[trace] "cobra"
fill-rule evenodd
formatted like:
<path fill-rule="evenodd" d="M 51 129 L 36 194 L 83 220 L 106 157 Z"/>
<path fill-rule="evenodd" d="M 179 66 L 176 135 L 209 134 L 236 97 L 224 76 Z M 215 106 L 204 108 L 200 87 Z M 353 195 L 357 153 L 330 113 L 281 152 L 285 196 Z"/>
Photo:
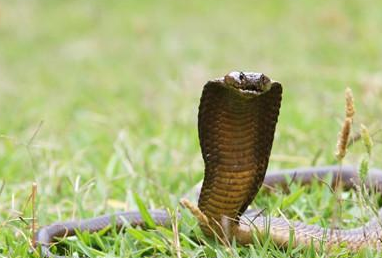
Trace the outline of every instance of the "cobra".
<path fill-rule="evenodd" d="M 380 250 L 382 240 L 381 213 L 364 225 L 353 229 L 328 229 L 315 225 L 308 225 L 300 221 L 293 221 L 282 218 L 266 217 L 248 208 L 263 184 L 272 187 L 278 185 L 287 186 L 289 181 L 294 179 L 305 184 L 332 175 L 334 185 L 338 175 L 344 188 L 352 188 L 359 184 L 357 169 L 350 166 L 330 166 L 271 171 L 266 175 L 282 98 L 282 85 L 261 73 L 247 72 L 231 72 L 223 77 L 208 81 L 204 86 L 199 106 L 198 121 L 198 131 L 202 155 L 205 165 L 205 174 L 196 209 L 203 215 L 205 220 L 200 223 L 201 228 L 206 236 L 224 238 L 230 241 L 234 238 L 240 244 L 245 245 L 253 243 L 254 235 L 262 236 L 268 234 L 276 244 L 283 246 L 289 243 L 291 231 L 294 235 L 293 246 L 303 245 L 309 247 L 312 243 L 316 249 L 321 246 L 330 247 L 343 243 L 351 250 L 355 251 L 366 247 Z M 58 238 L 75 234 L 75 230 L 95 232 L 113 224 L 120 229 L 127 222 L 134 226 L 144 226 L 144 222 L 138 211 L 129 211 L 87 219 L 55 223 L 41 228 L 36 234 L 36 243 L 40 245 L 44 256 L 51 257 L 61 257 L 50 252 L 49 248 Z M 381 170 L 371 169 L 365 184 L 370 190 L 381 192 Z M 170 225 L 170 218 L 165 210 L 149 210 L 156 224 Z"/>

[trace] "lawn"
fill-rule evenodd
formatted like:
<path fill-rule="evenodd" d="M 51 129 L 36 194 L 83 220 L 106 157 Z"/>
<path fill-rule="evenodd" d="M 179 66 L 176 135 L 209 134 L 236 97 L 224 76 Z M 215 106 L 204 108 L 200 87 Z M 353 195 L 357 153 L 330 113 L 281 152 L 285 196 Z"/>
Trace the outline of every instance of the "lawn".
<path fill-rule="evenodd" d="M 361 122 L 370 129 L 374 142 L 370 166 L 381 168 L 381 121 L 382 2 L 377 0 L 322 1 L 205 1 L 201 0 L 189 1 L 114 1 L 0 0 L 0 257 L 40 257 L 30 252 L 32 209 L 29 198 L 33 182 L 37 184 L 36 216 L 40 225 L 73 218 L 85 218 L 117 211 L 138 209 L 133 193 L 137 193 L 148 208 L 166 208 L 174 212 L 181 196 L 203 178 L 203 165 L 197 135 L 197 112 L 202 87 L 207 80 L 221 76 L 232 70 L 263 72 L 284 85 L 283 101 L 269 167 L 275 169 L 335 163 L 334 154 L 338 133 L 344 117 L 344 91 L 347 86 L 353 90 L 356 110 L 352 133 L 358 133 Z M 119 234 L 115 232 L 103 237 L 86 234 L 61 244 L 72 252 L 97 257 L 176 256 L 171 230 L 160 228 L 157 233 L 131 229 Z M 282 250 L 270 243 L 251 246 L 226 248 L 202 236 L 193 217 L 186 211 L 180 223 L 182 257 L 350 257 L 381 257 L 380 253 L 367 250 L 352 255 L 342 248 L 328 254 L 307 249 Z M 336 199 L 326 187 L 315 185 L 283 210 L 292 218 L 319 224 L 329 222 Z M 343 163 L 357 165 L 365 155 L 364 145 L 357 141 L 350 150 Z M 256 204 L 270 206 L 271 212 L 279 207 L 286 196 L 277 193 L 269 197 L 263 192 Z M 358 225 L 358 206 L 349 206 L 344 212 L 347 227 Z M 345 193 L 341 197 L 357 198 L 355 194 Z M 205 245 L 199 245 L 195 238 L 205 241 Z"/>

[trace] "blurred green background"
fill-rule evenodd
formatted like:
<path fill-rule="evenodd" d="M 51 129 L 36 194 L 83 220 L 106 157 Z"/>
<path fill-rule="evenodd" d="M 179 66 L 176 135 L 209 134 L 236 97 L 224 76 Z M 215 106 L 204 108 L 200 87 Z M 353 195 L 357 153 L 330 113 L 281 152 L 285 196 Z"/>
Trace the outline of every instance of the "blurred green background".
<path fill-rule="evenodd" d="M 0 193 L 0 231 L 8 232 L 7 242 L 26 242 L 30 227 L 16 218 L 20 217 L 31 218 L 31 212 L 28 198 L 32 182 L 38 182 L 38 215 L 40 224 L 46 224 L 55 220 L 92 215 L 125 208 L 131 209 L 131 190 L 140 193 L 148 206 L 162 207 L 175 204 L 180 196 L 203 177 L 203 166 L 197 138 L 197 110 L 202 87 L 207 80 L 222 76 L 232 70 L 263 72 L 284 85 L 283 103 L 270 164 L 272 168 L 302 166 L 333 163 L 337 134 L 344 116 L 344 89 L 349 86 L 354 92 L 356 111 L 353 133 L 358 132 L 360 123 L 367 125 L 374 134 L 375 142 L 371 164 L 381 168 L 381 36 L 382 2 L 377 0 L 311 1 L 202 1 L 103 1 L 14 0 L 0 2 L 0 182 L 2 186 Z M 357 165 L 363 152 L 363 145 L 359 143 L 352 148 L 345 162 Z"/>

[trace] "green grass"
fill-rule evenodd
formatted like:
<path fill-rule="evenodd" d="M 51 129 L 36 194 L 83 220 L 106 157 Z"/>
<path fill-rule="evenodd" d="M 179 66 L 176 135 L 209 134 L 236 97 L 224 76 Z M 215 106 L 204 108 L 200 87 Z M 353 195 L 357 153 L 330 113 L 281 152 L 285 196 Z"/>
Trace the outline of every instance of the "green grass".
<path fill-rule="evenodd" d="M 220 76 L 232 70 L 260 71 L 283 83 L 284 89 L 282 108 L 269 167 L 282 168 L 333 163 L 336 139 L 344 114 L 344 90 L 347 85 L 353 89 L 357 109 L 353 132 L 358 131 L 360 122 L 379 132 L 373 136 L 375 142 L 370 162 L 372 166 L 381 167 L 381 6 L 380 0 L 329 1 L 249 1 L 135 1 L 42 1 L 2 0 L 0 5 L 0 187 L 0 245 L 0 255 L 6 257 L 27 257 L 30 247 L 32 211 L 28 199 L 33 181 L 38 184 L 37 216 L 40 225 L 72 218 L 84 218 L 125 209 L 137 209 L 132 193 L 138 193 L 148 207 L 175 209 L 181 196 L 203 177 L 203 165 L 198 144 L 196 127 L 197 109 L 202 86 L 209 79 Z M 166 229 L 150 232 L 130 230 L 100 238 L 83 234 L 80 241 L 66 241 L 72 251 L 108 257 L 146 254 L 161 256 L 174 256 L 175 250 L 172 244 L 172 232 Z M 227 249 L 201 236 L 195 221 L 187 212 L 181 222 L 181 249 L 185 257 L 212 256 L 227 257 L 231 255 L 254 257 L 329 257 L 322 253 L 314 253 L 309 249 L 280 250 L 271 243 Z M 323 224 L 322 218 L 331 218 L 334 198 L 324 187 L 317 186 L 304 192 L 300 198 L 285 210 L 290 217 Z M 344 162 L 357 165 L 364 155 L 363 144 L 356 143 Z M 256 202 L 261 206 L 280 205 L 281 193 L 269 199 L 264 193 Z M 331 257 L 348 257 L 343 248 L 331 253 Z M 363 251 L 354 257 L 372 257 L 382 255 Z M 100 251 L 89 250 L 89 243 L 99 241 Z M 356 213 L 357 207 L 347 207 L 346 218 Z M 207 244 L 201 245 L 193 240 L 195 236 Z M 308 200 L 318 204 L 314 207 L 307 205 Z"/>

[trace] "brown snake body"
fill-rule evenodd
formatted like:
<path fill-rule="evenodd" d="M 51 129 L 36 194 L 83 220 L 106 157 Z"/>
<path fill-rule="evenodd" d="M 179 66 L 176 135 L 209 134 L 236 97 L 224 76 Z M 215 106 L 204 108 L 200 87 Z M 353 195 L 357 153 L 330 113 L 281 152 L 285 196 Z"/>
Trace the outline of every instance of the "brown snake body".
<path fill-rule="evenodd" d="M 354 167 L 343 166 L 314 167 L 271 172 L 265 177 L 277 122 L 282 94 L 282 85 L 259 73 L 231 72 L 223 78 L 210 81 L 204 86 L 199 109 L 198 126 L 200 143 L 205 166 L 205 175 L 197 207 L 206 217 L 208 223 L 199 223 L 205 235 L 230 241 L 234 238 L 241 244 L 253 243 L 254 235 L 262 236 L 268 234 L 278 245 L 287 245 L 292 231 L 294 236 L 293 244 L 308 246 L 312 243 L 317 249 L 321 246 L 328 247 L 345 243 L 350 250 L 358 250 L 365 247 L 380 249 L 382 236 L 380 219 L 374 218 L 368 223 L 358 228 L 345 230 L 339 229 L 325 229 L 315 225 L 308 225 L 298 221 L 290 221 L 284 218 L 267 218 L 252 210 L 246 211 L 262 185 L 270 187 L 281 185 L 287 186 L 288 182 L 293 179 L 308 184 L 315 179 L 322 179 L 329 174 L 333 175 L 333 183 L 338 174 L 345 188 L 352 188 L 359 183 L 357 171 Z M 49 248 L 56 238 L 75 234 L 75 230 L 95 232 L 113 224 L 120 228 L 127 222 L 134 226 L 138 225 L 145 226 L 139 212 L 132 211 L 78 221 L 60 222 L 40 228 L 35 239 L 41 245 L 44 256 L 59 257 L 50 252 Z M 371 169 L 365 185 L 372 191 L 381 191 L 381 170 Z M 151 215 L 157 224 L 170 224 L 170 219 L 165 211 L 151 209 Z"/>

